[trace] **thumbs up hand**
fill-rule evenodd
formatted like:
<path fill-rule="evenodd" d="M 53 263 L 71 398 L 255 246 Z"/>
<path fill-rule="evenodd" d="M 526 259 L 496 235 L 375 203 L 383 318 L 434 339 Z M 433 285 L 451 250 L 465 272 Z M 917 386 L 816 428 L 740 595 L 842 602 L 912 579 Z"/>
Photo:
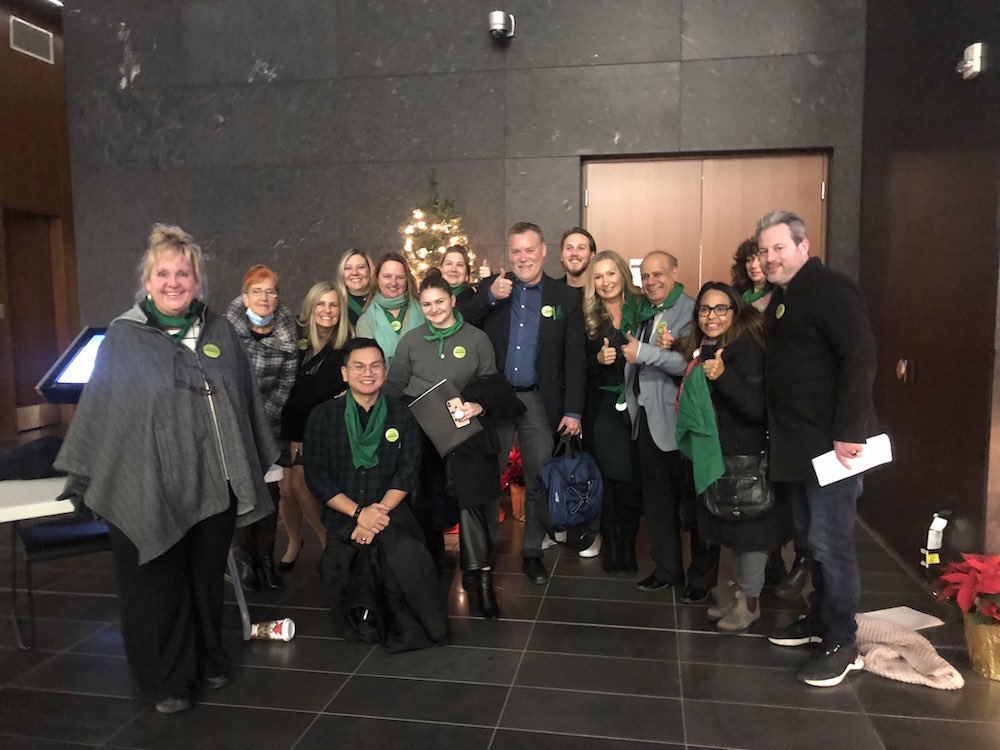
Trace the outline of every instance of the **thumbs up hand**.
<path fill-rule="evenodd" d="M 627 342 L 622 348 L 622 355 L 628 363 L 633 364 L 636 362 L 637 357 L 640 346 L 639 340 L 634 337 L 631 332 L 627 332 L 626 336 Z"/>
<path fill-rule="evenodd" d="M 610 365 L 614 363 L 617 357 L 617 350 L 609 345 L 609 339 L 606 337 L 603 338 L 603 345 L 598 352 L 597 357 L 598 362 L 603 365 Z"/>
<path fill-rule="evenodd" d="M 718 379 L 725 372 L 725 366 L 722 357 L 725 348 L 719 348 L 716 352 L 715 357 L 703 363 L 703 368 L 707 379 L 713 381 Z"/>
<path fill-rule="evenodd" d="M 497 276 L 491 285 L 490 290 L 495 300 L 502 300 L 508 298 L 512 291 L 512 282 L 505 277 L 505 269 L 501 267 Z"/>

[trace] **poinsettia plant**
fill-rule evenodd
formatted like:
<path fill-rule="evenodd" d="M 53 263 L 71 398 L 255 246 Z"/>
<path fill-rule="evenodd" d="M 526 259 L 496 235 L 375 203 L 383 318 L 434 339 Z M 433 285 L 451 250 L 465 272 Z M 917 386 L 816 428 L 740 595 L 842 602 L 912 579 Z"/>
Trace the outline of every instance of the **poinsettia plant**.
<path fill-rule="evenodd" d="M 500 484 L 501 490 L 505 489 L 511 484 L 524 485 L 523 465 L 521 455 L 518 446 L 514 445 L 510 450 L 508 463 L 502 475 Z"/>
<path fill-rule="evenodd" d="M 961 611 L 982 624 L 995 624 L 1000 626 L 1000 555 L 991 556 L 975 554 L 962 554 L 963 561 L 949 563 L 939 580 L 945 585 L 937 596 L 941 600 L 954 599 Z"/>

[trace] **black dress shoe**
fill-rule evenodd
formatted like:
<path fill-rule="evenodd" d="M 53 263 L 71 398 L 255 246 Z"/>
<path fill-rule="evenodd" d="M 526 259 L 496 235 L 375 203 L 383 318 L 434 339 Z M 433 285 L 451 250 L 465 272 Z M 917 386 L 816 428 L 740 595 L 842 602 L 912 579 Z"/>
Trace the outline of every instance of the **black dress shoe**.
<path fill-rule="evenodd" d="M 270 555 L 264 555 L 259 559 L 258 572 L 259 579 L 267 588 L 275 590 L 283 590 L 284 586 L 282 578 L 275 569 L 275 565 L 273 559 Z"/>
<path fill-rule="evenodd" d="M 477 575 L 477 571 L 473 570 L 465 570 L 462 574 L 462 588 L 467 592 L 471 592 L 476 591 L 479 584 L 479 580 Z"/>
<path fill-rule="evenodd" d="M 538 585 L 543 585 L 547 583 L 549 579 L 549 575 L 541 558 L 535 557 L 526 557 L 522 559 L 522 571 L 531 583 Z"/>
<path fill-rule="evenodd" d="M 708 590 L 692 586 L 686 586 L 682 596 L 682 601 L 686 603 L 697 603 L 705 601 L 708 598 L 709 594 Z"/>
<path fill-rule="evenodd" d="M 636 588 L 643 591 L 654 591 L 668 588 L 674 584 L 661 580 L 653 573 L 636 583 Z"/>
<path fill-rule="evenodd" d="M 491 570 L 480 570 L 474 572 L 477 579 L 477 590 L 480 607 L 483 617 L 488 620 L 495 621 L 499 618 L 499 610 L 493 585 Z"/>

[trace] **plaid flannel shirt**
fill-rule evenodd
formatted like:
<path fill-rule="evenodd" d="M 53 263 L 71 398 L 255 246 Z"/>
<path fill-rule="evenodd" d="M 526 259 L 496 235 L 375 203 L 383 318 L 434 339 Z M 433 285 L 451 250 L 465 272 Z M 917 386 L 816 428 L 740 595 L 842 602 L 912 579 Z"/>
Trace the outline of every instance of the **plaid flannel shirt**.
<path fill-rule="evenodd" d="M 353 464 L 344 416 L 346 398 L 339 398 L 324 402 L 314 409 L 308 420 L 303 443 L 304 474 L 309 490 L 325 508 L 324 519 L 328 528 L 335 529 L 343 524 L 353 523 L 350 517 L 324 506 L 328 500 L 341 493 L 360 505 L 365 506 L 381 501 L 388 489 L 397 489 L 409 494 L 415 489 L 421 454 L 421 433 L 409 410 L 402 402 L 387 396 L 385 429 L 378 447 L 378 464 L 370 469 L 356 469 Z M 359 416 L 363 425 L 367 424 L 368 414 L 359 407 Z M 392 436 L 393 428 L 399 435 Z"/>

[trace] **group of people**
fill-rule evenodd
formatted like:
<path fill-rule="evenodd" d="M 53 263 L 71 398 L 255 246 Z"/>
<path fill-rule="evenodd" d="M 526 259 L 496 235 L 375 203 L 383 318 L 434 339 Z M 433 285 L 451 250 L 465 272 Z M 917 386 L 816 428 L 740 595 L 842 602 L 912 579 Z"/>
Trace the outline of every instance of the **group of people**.
<path fill-rule="evenodd" d="M 403 650 L 440 643 L 448 633 L 437 577 L 442 529 L 458 520 L 462 586 L 475 594 L 483 618 L 501 615 L 492 574 L 498 530 L 498 479 L 516 435 L 524 467 L 526 497 L 521 556 L 523 574 L 535 585 L 548 583 L 543 550 L 560 538 L 547 533 L 537 477 L 558 436 L 581 436 L 605 480 L 602 510 L 578 546 L 581 557 L 601 556 L 605 571 L 637 574 L 636 536 L 645 515 L 653 569 L 635 585 L 644 592 L 678 587 L 685 601 L 717 600 L 706 610 L 721 632 L 742 633 L 758 619 L 766 565 L 794 535 L 798 566 L 808 566 L 813 583 L 809 615 L 770 636 L 779 645 L 823 644 L 797 675 L 810 685 L 833 685 L 860 664 L 853 631 L 859 588 L 852 531 L 862 482 L 856 477 L 819 488 L 809 460 L 832 449 L 844 464 L 860 454 L 874 426 L 871 403 L 875 348 L 863 301 L 854 283 L 810 257 L 804 222 L 795 214 L 777 211 L 763 217 L 752 240 L 739 247 L 730 283 L 709 281 L 692 300 L 677 279 L 677 260 L 655 249 L 641 263 L 641 290 L 634 285 L 627 261 L 576 226 L 559 243 L 564 279 L 544 273 L 547 246 L 540 227 L 521 221 L 507 231 L 507 267 L 473 285 L 468 254 L 453 247 L 417 286 L 404 257 L 392 251 L 375 260 L 357 249 L 342 256 L 335 279 L 314 284 L 295 317 L 281 301 L 278 273 L 263 265 L 252 266 L 222 317 L 201 302 L 205 281 L 202 251 L 181 228 L 156 224 L 139 267 L 140 289 L 135 306 L 112 322 L 56 465 L 69 475 L 66 494 L 108 522 L 119 584 L 125 652 L 140 690 L 164 714 L 187 709 L 198 688 L 218 689 L 228 682 L 228 663 L 221 641 L 223 571 L 231 544 L 244 588 L 280 588 L 306 542 L 304 520 L 323 549 L 319 567 L 333 611 L 347 634 Z M 725 519 L 709 513 L 697 490 L 710 462 L 701 450 L 682 452 L 684 430 L 708 414 L 715 456 L 766 456 L 776 501 L 752 519 Z M 479 423 L 475 436 L 440 457 L 405 405 L 444 379 L 461 394 L 453 419 Z M 717 584 L 720 544 L 732 548 L 738 591 L 727 597 Z M 289 544 L 279 558 L 274 549 L 279 507 Z M 691 562 L 683 567 L 681 536 L 690 531 Z"/>

